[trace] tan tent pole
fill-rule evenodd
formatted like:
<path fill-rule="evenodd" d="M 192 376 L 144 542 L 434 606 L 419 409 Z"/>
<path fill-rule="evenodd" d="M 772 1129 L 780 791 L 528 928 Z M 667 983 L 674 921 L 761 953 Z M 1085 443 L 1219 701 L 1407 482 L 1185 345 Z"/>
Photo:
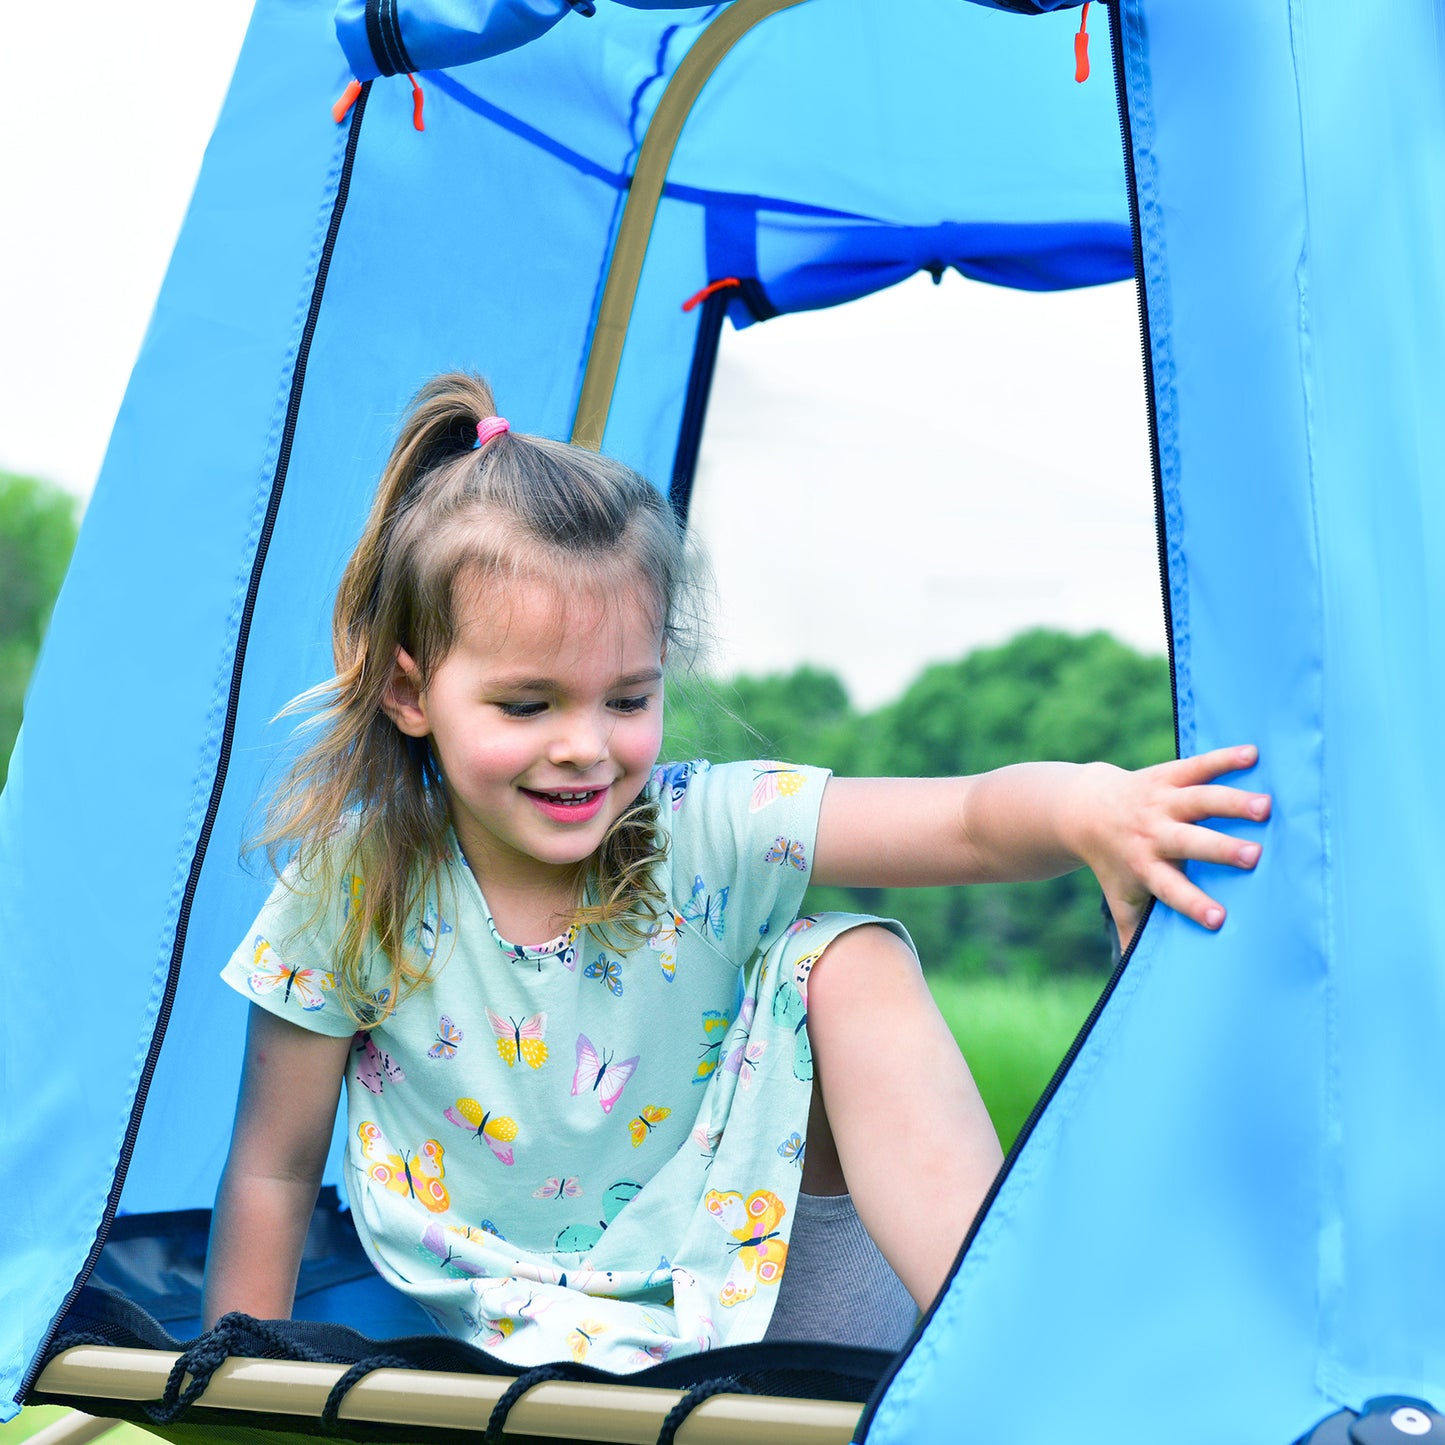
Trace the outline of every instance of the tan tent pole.
<path fill-rule="evenodd" d="M 676 144 L 694 103 L 719 64 L 743 35 L 767 18 L 804 0 L 736 0 L 700 34 L 670 79 L 647 128 L 622 215 L 595 326 L 572 432 L 572 442 L 596 451 L 601 446 L 644 260 L 660 199 Z"/>
<path fill-rule="evenodd" d="M 609 1445 L 652 1445 L 665 1416 L 682 1397 L 682 1391 L 618 1384 L 545 1381 L 528 1392 L 509 1414 L 509 1433 Z M 340 1419 L 409 1427 L 436 1427 L 484 1432 L 492 1408 L 513 1381 L 508 1377 L 400 1369 L 377 1369 L 348 1392 L 340 1412 Z M 679 1434 L 686 1445 L 848 1445 L 862 1410 L 857 1404 L 764 1396 L 718 1395 L 699 1404 Z M 346 1371 L 344 1365 L 232 1357 L 217 1369 L 195 1409 L 248 1411 L 316 1419 L 331 1388 Z M 160 1400 L 177 1353 L 102 1346 L 75 1346 L 51 1359 L 35 1385 L 36 1394 L 132 1401 Z"/>
<path fill-rule="evenodd" d="M 26 1445 L 85 1445 L 107 1433 L 121 1422 L 95 1417 L 78 1410 L 73 1410 L 27 1438 Z"/>

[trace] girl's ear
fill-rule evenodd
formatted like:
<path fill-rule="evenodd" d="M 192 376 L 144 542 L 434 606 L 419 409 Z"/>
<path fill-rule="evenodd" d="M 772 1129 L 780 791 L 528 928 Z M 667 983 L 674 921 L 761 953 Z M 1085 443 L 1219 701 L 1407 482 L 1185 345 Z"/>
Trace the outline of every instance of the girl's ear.
<path fill-rule="evenodd" d="M 407 652 L 398 646 L 391 680 L 382 700 L 382 708 L 401 732 L 412 737 L 423 738 L 431 733 L 417 667 Z"/>

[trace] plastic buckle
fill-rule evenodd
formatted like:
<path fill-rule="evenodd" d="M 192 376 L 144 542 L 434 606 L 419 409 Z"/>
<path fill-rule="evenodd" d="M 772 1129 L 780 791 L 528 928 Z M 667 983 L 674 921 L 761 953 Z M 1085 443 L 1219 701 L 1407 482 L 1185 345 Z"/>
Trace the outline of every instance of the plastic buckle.
<path fill-rule="evenodd" d="M 1294 1445 L 1415 1445 L 1445 1445 L 1445 1418 L 1427 1402 L 1408 1396 L 1382 1396 L 1366 1401 L 1360 1414 L 1347 1409 L 1328 1417 Z"/>

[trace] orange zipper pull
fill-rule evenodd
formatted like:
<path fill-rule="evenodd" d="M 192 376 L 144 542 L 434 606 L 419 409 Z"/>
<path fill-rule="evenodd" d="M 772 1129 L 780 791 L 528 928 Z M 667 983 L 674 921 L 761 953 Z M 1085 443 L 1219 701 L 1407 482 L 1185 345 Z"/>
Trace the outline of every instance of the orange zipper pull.
<path fill-rule="evenodd" d="M 349 82 L 341 97 L 333 104 L 331 111 L 334 120 L 338 125 L 345 120 L 360 94 L 362 89 L 362 83 L 354 78 Z"/>
<path fill-rule="evenodd" d="M 689 312 L 713 294 L 722 290 L 741 286 L 741 281 L 735 277 L 726 277 L 710 283 L 684 302 L 681 309 L 685 312 Z"/>
<path fill-rule="evenodd" d="M 1087 16 L 1091 0 L 1085 0 L 1082 9 L 1080 29 L 1074 36 L 1075 70 L 1075 80 L 1079 83 L 1086 81 L 1091 73 L 1088 52 Z"/>
<path fill-rule="evenodd" d="M 424 96 L 422 90 L 412 74 L 407 73 L 407 79 L 411 82 L 413 93 L 413 124 L 416 131 L 421 132 L 425 130 L 423 115 Z"/>

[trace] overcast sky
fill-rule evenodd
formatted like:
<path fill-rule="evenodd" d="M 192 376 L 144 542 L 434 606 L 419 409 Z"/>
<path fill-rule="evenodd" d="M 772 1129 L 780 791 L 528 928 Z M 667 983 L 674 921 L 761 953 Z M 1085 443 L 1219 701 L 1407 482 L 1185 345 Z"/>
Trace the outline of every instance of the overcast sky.
<path fill-rule="evenodd" d="M 924 277 L 842 309 L 785 317 L 723 338 L 693 516 L 711 554 L 721 597 L 718 662 L 725 670 L 786 668 L 805 658 L 837 669 L 861 704 L 886 700 L 927 660 L 949 658 L 1033 624 L 1106 629 L 1146 650 L 1164 650 L 1137 325 L 1132 285 L 1040 297 L 948 279 L 936 288 Z M 64 6 L 11 6 L 6 18 L 8 52 L 23 58 L 0 88 L 0 178 L 7 207 L 0 254 L 0 467 L 47 477 L 88 495 L 244 32 L 250 0 L 75 0 Z"/>

